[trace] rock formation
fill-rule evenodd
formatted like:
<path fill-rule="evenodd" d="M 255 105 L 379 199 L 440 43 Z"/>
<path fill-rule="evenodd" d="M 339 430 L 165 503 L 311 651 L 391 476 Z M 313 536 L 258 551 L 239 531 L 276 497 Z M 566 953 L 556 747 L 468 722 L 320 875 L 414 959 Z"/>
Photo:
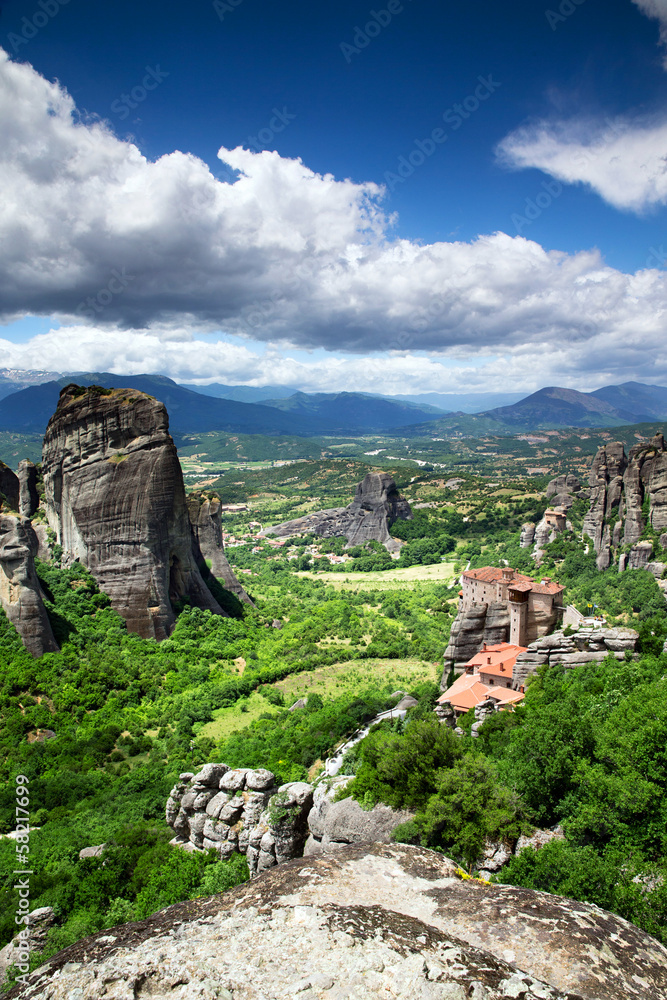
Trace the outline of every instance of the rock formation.
<path fill-rule="evenodd" d="M 513 846 L 503 842 L 498 841 L 486 843 L 482 856 L 478 861 L 479 877 L 485 879 L 489 879 L 500 871 L 509 861 L 527 847 L 537 850 L 554 840 L 565 840 L 563 828 L 558 826 L 551 830 L 538 829 L 529 836 L 521 835 Z"/>
<path fill-rule="evenodd" d="M 17 475 L 4 463 L 0 461 L 0 505 L 3 510 L 19 511 L 20 484 Z"/>
<path fill-rule="evenodd" d="M 530 548 L 533 544 L 536 527 L 535 523 L 531 522 L 526 522 L 521 526 L 520 535 L 520 548 Z"/>
<path fill-rule="evenodd" d="M 452 665 L 458 670 L 483 647 L 484 642 L 490 645 L 509 641 L 510 629 L 510 614 L 508 606 L 502 602 L 476 603 L 466 611 L 459 611 L 452 625 L 448 646 L 444 654 L 445 670 L 444 680 L 446 680 Z"/>
<path fill-rule="evenodd" d="M 584 520 L 583 532 L 593 540 L 599 570 L 606 569 L 614 560 L 619 546 L 633 545 L 639 541 L 648 521 L 656 531 L 662 531 L 667 525 L 667 452 L 662 434 L 657 434 L 653 439 L 640 442 L 632 447 L 626 460 L 624 448 L 619 441 L 600 447 L 592 464 L 589 478 L 590 488 L 590 508 Z"/>
<path fill-rule="evenodd" d="M 525 889 L 463 879 L 456 865 L 440 854 L 419 847 L 374 844 L 289 862 L 221 895 L 180 903 L 140 921 L 100 932 L 65 949 L 27 976 L 27 984 L 10 991 L 7 1000 L 69 1000 L 73 998 L 199 998 L 203 1000 L 260 1000 L 304 995 L 304 1000 L 395 997 L 405 1000 L 652 1000 L 667 995 L 667 948 L 629 923 L 592 905 Z"/>
<path fill-rule="evenodd" d="M 598 628 L 591 626 L 583 626 L 568 636 L 562 630 L 543 637 L 530 644 L 525 652 L 518 655 L 513 672 L 513 688 L 518 691 L 525 683 L 527 677 L 535 673 L 540 665 L 561 663 L 571 668 L 589 662 L 601 661 L 610 654 L 620 660 L 624 660 L 626 651 L 634 652 L 640 635 L 633 629 L 624 627 L 606 628 Z"/>
<path fill-rule="evenodd" d="M 63 549 L 64 564 L 77 560 L 87 567 L 130 629 L 143 637 L 166 638 L 176 621 L 172 604 L 187 598 L 193 605 L 223 614 L 203 580 L 197 563 L 203 561 L 192 535 L 181 470 L 173 441 L 168 432 L 168 417 L 164 404 L 136 390 L 83 388 L 71 384 L 62 390 L 56 411 L 48 425 L 43 446 L 43 469 L 48 521 Z"/>
<path fill-rule="evenodd" d="M 549 482 L 546 491 L 546 497 L 556 507 L 561 507 L 567 510 L 573 505 L 575 498 L 584 498 L 588 495 L 588 491 L 584 489 L 577 477 L 572 474 L 568 473 L 559 476 Z"/>
<path fill-rule="evenodd" d="M 293 782 L 277 787 L 273 773 L 264 769 L 230 768 L 225 764 L 207 764 L 198 774 L 183 773 L 171 792 L 166 807 L 166 821 L 174 829 L 176 836 L 172 842 L 189 850 L 215 849 L 223 860 L 235 852 L 245 854 L 252 875 L 302 854 L 308 835 L 307 817 L 313 802 L 313 786 L 303 782 Z"/>
<path fill-rule="evenodd" d="M 18 468 L 18 477 L 20 489 L 19 502 L 19 508 L 21 515 L 30 518 L 37 510 L 39 506 L 39 496 L 37 486 L 38 477 L 37 474 L 37 467 L 30 461 L 26 459 L 20 462 Z"/>
<path fill-rule="evenodd" d="M 400 547 L 397 541 L 390 536 L 389 529 L 397 519 L 412 519 L 412 512 L 409 503 L 399 494 L 394 479 L 386 473 L 368 473 L 357 486 L 354 499 L 348 507 L 328 509 L 264 529 L 263 534 L 284 537 L 306 533 L 311 533 L 324 537 L 343 537 L 347 539 L 346 548 L 375 540 L 383 544 L 388 551 L 397 551 Z"/>
<path fill-rule="evenodd" d="M 384 804 L 378 804 L 372 809 L 363 809 L 357 801 L 349 797 L 334 802 L 335 795 L 352 780 L 352 776 L 339 775 L 322 781 L 315 787 L 312 808 L 308 816 L 309 836 L 304 849 L 304 855 L 309 856 L 326 851 L 343 849 L 351 844 L 389 842 L 393 830 L 400 824 L 412 818 L 412 813 L 396 811 Z"/>
<path fill-rule="evenodd" d="M 243 602 L 252 603 L 245 590 L 236 577 L 225 555 L 221 513 L 221 502 L 217 495 L 207 495 L 199 493 L 187 494 L 187 508 L 195 541 L 204 560 L 210 563 L 210 572 L 220 580 L 225 588 L 233 593 Z"/>
<path fill-rule="evenodd" d="M 35 657 L 58 650 L 44 605 L 42 591 L 34 566 L 34 558 L 38 552 L 39 544 L 30 522 L 27 518 L 3 514 L 0 518 L 0 602 L 9 620 L 15 627 L 27 649 Z"/>

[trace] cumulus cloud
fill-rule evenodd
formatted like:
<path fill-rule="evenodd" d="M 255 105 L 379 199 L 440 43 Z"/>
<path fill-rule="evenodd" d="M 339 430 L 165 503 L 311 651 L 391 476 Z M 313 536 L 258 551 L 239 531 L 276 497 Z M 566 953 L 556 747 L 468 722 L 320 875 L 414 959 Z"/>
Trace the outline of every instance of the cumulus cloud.
<path fill-rule="evenodd" d="M 633 331 L 644 329 L 649 339 L 663 330 L 667 291 L 665 276 L 654 269 L 629 276 L 606 266 L 597 252 L 551 253 L 529 240 L 497 233 L 471 241 L 425 245 L 392 237 L 393 219 L 382 210 L 383 189 L 374 183 L 359 184 L 313 172 L 299 160 L 284 159 L 274 152 L 221 149 L 218 156 L 239 175 L 235 183 L 217 180 L 202 160 L 178 151 L 151 162 L 131 143 L 119 140 L 103 122 L 81 121 L 69 94 L 25 64 L 16 64 L 0 51 L 0 185 L 0 308 L 5 319 L 29 313 L 56 316 L 69 325 L 73 351 L 83 350 L 87 328 L 96 330 L 95 365 L 76 363 L 79 368 L 108 368 L 121 336 L 127 371 L 134 371 L 132 349 L 139 351 L 142 369 L 162 370 L 165 357 L 205 357 L 201 341 L 192 341 L 192 332 L 221 331 L 269 343 L 343 351 L 363 356 L 388 351 L 399 370 L 408 351 L 455 358 L 552 350 L 554 343 L 575 351 L 598 330 L 610 351 Z M 143 352 L 153 345 L 152 364 Z"/>
<path fill-rule="evenodd" d="M 631 125 L 621 121 L 599 122 L 579 119 L 561 122 L 536 122 L 510 133 L 499 145 L 498 154 L 502 162 L 515 169 L 537 168 L 564 182 L 586 184 L 614 207 L 639 213 L 651 208 L 667 204 L 667 121 Z"/>

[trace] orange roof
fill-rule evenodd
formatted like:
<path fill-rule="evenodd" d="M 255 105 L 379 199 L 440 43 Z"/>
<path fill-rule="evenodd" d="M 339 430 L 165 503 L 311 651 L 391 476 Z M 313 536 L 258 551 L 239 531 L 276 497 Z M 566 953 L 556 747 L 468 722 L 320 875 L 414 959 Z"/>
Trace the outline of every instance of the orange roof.
<path fill-rule="evenodd" d="M 513 570 L 513 576 L 507 581 L 512 589 L 524 592 L 529 591 L 536 593 L 554 595 L 564 591 L 564 587 L 551 581 L 545 584 L 534 582 L 532 578 Z M 464 578 L 486 583 L 498 582 L 503 579 L 503 569 L 496 567 L 483 567 L 477 569 L 467 570 L 462 574 Z"/>
<path fill-rule="evenodd" d="M 516 644 L 506 643 L 501 643 L 494 645 L 488 645 L 469 660 L 465 666 L 466 670 L 470 667 L 479 672 L 501 674 L 511 674 L 513 666 L 518 655 L 527 649 Z M 506 670 L 500 671 L 500 664 L 505 664 Z"/>
<path fill-rule="evenodd" d="M 515 703 L 521 700 L 525 697 L 525 692 L 498 687 L 489 689 L 487 697 L 501 702 L 505 704 Z"/>
<path fill-rule="evenodd" d="M 454 691 L 456 683 L 439 698 L 438 702 L 449 701 L 455 709 L 465 712 L 488 699 L 489 693 L 489 688 L 479 680 L 477 676 L 464 676 L 471 683 L 465 688 Z"/>

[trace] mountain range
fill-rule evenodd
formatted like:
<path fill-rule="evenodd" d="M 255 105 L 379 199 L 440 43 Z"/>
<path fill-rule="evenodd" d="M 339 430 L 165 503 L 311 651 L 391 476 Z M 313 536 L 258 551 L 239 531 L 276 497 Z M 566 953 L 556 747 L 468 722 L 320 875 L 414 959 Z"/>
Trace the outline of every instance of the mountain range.
<path fill-rule="evenodd" d="M 135 388 L 161 400 L 168 407 L 172 433 L 178 436 L 209 431 L 269 435 L 288 435 L 300 437 L 397 433 L 412 436 L 454 436 L 488 433 L 512 434 L 519 431 L 568 427 L 610 427 L 667 419 L 667 388 L 631 381 L 618 385 L 606 386 L 588 393 L 561 387 L 547 387 L 517 400 L 518 394 L 451 394 L 429 393 L 396 397 L 354 392 L 316 393 L 295 392 L 287 386 L 228 386 L 218 382 L 207 386 L 180 385 L 166 376 L 145 374 L 132 376 L 95 372 L 66 374 L 0 370 L 0 431 L 43 433 L 56 406 L 61 389 L 70 383 Z M 456 412 L 445 411 L 443 400 L 457 398 L 469 408 L 476 396 L 479 402 L 502 400 L 504 404 L 471 412 L 463 406 Z"/>

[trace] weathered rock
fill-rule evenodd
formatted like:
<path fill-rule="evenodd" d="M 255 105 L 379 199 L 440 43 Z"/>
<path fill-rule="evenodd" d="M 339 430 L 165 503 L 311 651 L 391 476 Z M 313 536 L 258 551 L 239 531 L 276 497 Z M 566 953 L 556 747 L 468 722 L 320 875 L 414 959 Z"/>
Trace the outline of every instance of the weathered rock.
<path fill-rule="evenodd" d="M 446 701 L 441 703 L 439 701 L 436 705 L 434 711 L 440 722 L 449 728 L 454 729 L 456 728 L 457 715 L 450 701 Z"/>
<path fill-rule="evenodd" d="M 48 932 L 55 922 L 55 912 L 51 906 L 37 908 L 31 911 L 28 916 L 28 926 L 22 928 L 23 938 L 18 934 L 4 947 L 0 951 L 0 985 L 2 985 L 7 971 L 12 965 L 21 963 L 26 959 L 25 942 L 26 934 L 29 944 L 29 954 L 34 955 L 40 952 L 44 947 Z"/>
<path fill-rule="evenodd" d="M 653 550 L 653 543 L 647 540 L 635 543 L 630 551 L 627 569 L 646 569 L 650 560 Z"/>
<path fill-rule="evenodd" d="M 531 522 L 527 522 L 521 526 L 520 539 L 520 548 L 529 548 L 532 546 L 535 535 L 535 524 Z"/>
<path fill-rule="evenodd" d="M 91 846 L 84 848 L 79 851 L 79 859 L 100 857 L 104 852 L 106 845 L 104 842 L 103 844 Z"/>
<path fill-rule="evenodd" d="M 39 496 L 37 486 L 38 479 L 37 472 L 37 467 L 30 461 L 26 459 L 20 462 L 18 468 L 19 492 L 19 511 L 21 515 L 30 518 L 37 510 L 39 506 Z"/>
<path fill-rule="evenodd" d="M 647 501 L 650 524 L 657 531 L 667 527 L 667 452 L 663 436 L 659 433 L 653 438 L 632 446 L 627 459 L 621 443 L 608 444 L 599 450 L 593 462 L 589 480 L 591 487 L 590 508 L 584 520 L 584 534 L 591 537 L 598 557 L 597 564 L 600 570 L 606 569 L 614 560 L 619 545 L 636 545 L 646 527 Z M 627 568 L 644 568 L 632 566 L 632 552 Z"/>
<path fill-rule="evenodd" d="M 313 786 L 304 782 L 292 782 L 281 786 L 269 801 L 267 809 L 260 821 L 270 825 L 269 833 L 273 841 L 272 848 L 277 864 L 302 855 L 308 835 L 308 816 L 313 803 Z"/>
<path fill-rule="evenodd" d="M 651 573 L 656 580 L 661 580 L 667 568 L 667 563 L 654 561 L 650 561 L 646 566 L 647 571 Z"/>
<path fill-rule="evenodd" d="M 409 503 L 399 494 L 394 479 L 386 473 L 369 473 L 357 486 L 354 499 L 348 507 L 326 510 L 264 529 L 262 534 L 284 537 L 306 533 L 311 533 L 324 537 L 347 537 L 346 549 L 375 539 L 391 551 L 397 551 L 401 546 L 389 535 L 389 528 L 398 519 L 412 519 L 412 513 Z"/>
<path fill-rule="evenodd" d="M 572 494 L 576 495 L 580 493 L 582 489 L 582 485 L 578 478 L 572 474 L 570 473 L 560 475 L 549 482 L 546 491 L 546 498 L 550 499 L 556 496 L 567 495 Z"/>
<path fill-rule="evenodd" d="M 78 559 L 91 572 L 131 630 L 142 636 L 163 639 L 171 632 L 175 619 L 172 603 L 186 599 L 196 606 L 218 614 L 223 614 L 201 577 L 187 508 L 182 474 L 175 446 L 168 432 L 168 418 L 164 404 L 134 389 L 101 390 L 70 385 L 61 391 L 57 409 L 46 430 L 43 452 L 43 468 L 48 519 L 62 548 L 65 564 Z"/>
<path fill-rule="evenodd" d="M 141 921 L 100 932 L 65 949 L 29 975 L 28 984 L 8 993 L 8 1000 L 70 1000 L 73 996 L 114 998 L 196 996 L 202 1000 L 298 996 L 340 998 L 360 995 L 371 999 L 392 996 L 407 1000 L 508 1000 L 656 1000 L 667 995 L 667 949 L 631 924 L 594 906 L 535 891 L 462 879 L 458 867 L 442 855 L 415 846 L 374 844 L 350 847 L 341 852 L 292 861 L 222 895 L 180 903 Z"/>
<path fill-rule="evenodd" d="M 484 643 L 495 644 L 508 641 L 510 632 L 510 613 L 508 607 L 500 601 L 472 605 L 467 611 L 460 611 L 452 624 L 449 641 L 444 657 L 445 669 L 443 676 L 443 683 L 445 688 L 451 664 L 458 668 L 462 666 L 481 649 Z"/>
<path fill-rule="evenodd" d="M 221 502 L 218 496 L 191 492 L 187 497 L 187 508 L 194 537 L 203 558 L 210 563 L 210 572 L 221 581 L 224 587 L 236 595 L 239 600 L 252 604 L 251 600 L 234 573 L 225 555 L 221 513 Z"/>
<path fill-rule="evenodd" d="M 18 513 L 20 509 L 20 482 L 16 475 L 4 462 L 0 462 L 0 508 L 4 511 L 10 510 Z"/>
<path fill-rule="evenodd" d="M 640 635 L 633 629 L 623 627 L 603 628 L 582 627 L 567 636 L 561 631 L 543 637 L 530 644 L 525 652 L 518 655 L 514 668 L 512 686 L 516 691 L 524 686 L 527 677 L 537 672 L 537 668 L 542 665 L 559 663 L 571 668 L 584 663 L 601 661 L 610 654 L 620 660 L 624 659 L 626 651 L 635 652 Z"/>
<path fill-rule="evenodd" d="M 0 516 L 0 602 L 9 620 L 15 627 L 27 649 L 35 658 L 58 649 L 44 605 L 41 587 L 35 570 L 34 559 L 40 546 L 29 519 L 5 514 Z"/>
<path fill-rule="evenodd" d="M 515 847 L 515 854 L 518 854 L 527 847 L 537 851 L 547 844 L 555 840 L 563 840 L 565 839 L 562 827 L 558 826 L 552 830 L 547 830 L 539 829 L 529 836 L 525 835 L 520 836 Z"/>
<path fill-rule="evenodd" d="M 308 815 L 308 826 L 310 835 L 304 849 L 304 855 L 316 854 L 323 851 L 340 849 L 351 844 L 362 843 L 389 842 L 393 831 L 398 825 L 411 819 L 413 814 L 406 811 L 397 811 L 380 803 L 370 810 L 363 810 L 358 802 L 349 797 L 334 802 L 335 795 L 351 780 L 351 776 L 337 776 L 319 783 L 314 792 L 313 805 Z"/>

